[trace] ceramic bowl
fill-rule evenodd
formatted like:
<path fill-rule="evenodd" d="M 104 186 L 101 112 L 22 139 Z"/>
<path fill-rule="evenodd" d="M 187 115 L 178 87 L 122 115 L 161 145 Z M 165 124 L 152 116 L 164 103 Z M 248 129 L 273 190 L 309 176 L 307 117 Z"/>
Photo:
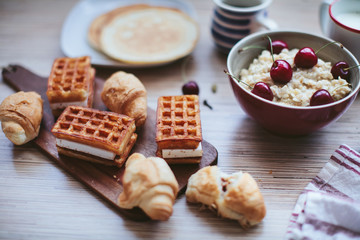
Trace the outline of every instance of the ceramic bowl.
<path fill-rule="evenodd" d="M 319 106 L 311 106 L 303 107 L 282 105 L 262 98 L 246 90 L 243 85 L 233 78 L 229 77 L 230 82 L 235 96 L 243 110 L 252 118 L 264 128 L 276 134 L 296 136 L 297 135 L 305 135 L 324 127 L 340 118 L 354 101 L 359 91 L 360 86 L 359 81 L 360 77 L 359 75 L 360 67 L 350 70 L 351 77 L 350 80 L 352 87 L 352 92 L 344 98 L 338 101 L 332 103 Z M 292 31 L 269 31 L 252 34 L 239 41 L 231 50 L 227 59 L 227 68 L 231 75 L 235 76 L 239 76 L 240 70 L 248 68 L 253 59 L 259 56 L 261 49 L 253 49 L 239 52 L 243 47 L 251 45 L 257 45 L 266 46 L 268 42 L 267 36 L 274 40 L 282 40 L 288 43 L 289 49 L 297 48 L 310 47 L 316 50 L 327 43 L 332 42 L 330 39 L 308 33 Z M 333 64 L 339 61 L 346 61 L 351 67 L 359 64 L 356 58 L 346 48 L 341 48 L 335 44 L 331 44 L 317 54 L 318 57 Z"/>

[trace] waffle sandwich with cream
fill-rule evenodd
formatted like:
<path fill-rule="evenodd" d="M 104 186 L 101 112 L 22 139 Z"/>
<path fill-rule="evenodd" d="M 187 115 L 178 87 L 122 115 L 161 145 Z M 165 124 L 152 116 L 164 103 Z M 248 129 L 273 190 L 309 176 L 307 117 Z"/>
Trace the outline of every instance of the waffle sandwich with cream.
<path fill-rule="evenodd" d="M 134 119 L 127 116 L 115 113 L 77 106 L 68 106 L 60 116 L 51 131 L 56 138 L 56 144 L 59 154 L 108 165 L 113 165 L 121 167 L 126 160 L 137 138 L 137 134 L 134 133 L 136 128 Z"/>
<path fill-rule="evenodd" d="M 156 132 L 157 156 L 165 159 L 169 164 L 199 163 L 202 156 L 202 145 L 201 147 L 202 137 L 200 115 L 199 100 L 197 95 L 184 95 L 180 96 L 164 96 L 159 98 L 157 107 Z"/>
<path fill-rule="evenodd" d="M 86 107 L 91 107 L 93 102 L 95 69 L 91 67 L 90 57 L 84 55 L 83 57 L 73 58 L 64 57 L 55 59 L 52 68 L 48 81 L 47 92 L 46 92 L 52 111 L 55 116 L 59 116 L 61 113 L 67 106 L 74 105 Z"/>

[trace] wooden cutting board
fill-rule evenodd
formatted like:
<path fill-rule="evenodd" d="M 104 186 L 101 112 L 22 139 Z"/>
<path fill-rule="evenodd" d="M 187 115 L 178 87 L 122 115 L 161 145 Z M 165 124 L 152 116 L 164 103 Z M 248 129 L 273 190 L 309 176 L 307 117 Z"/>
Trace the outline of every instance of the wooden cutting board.
<path fill-rule="evenodd" d="M 56 147 L 55 138 L 50 132 L 53 125 L 54 121 L 46 94 L 47 82 L 47 78 L 41 77 L 18 65 L 11 65 L 3 70 L 2 74 L 4 81 L 18 91 L 35 91 L 39 93 L 44 101 L 44 113 L 41 128 L 39 135 L 33 142 L 51 157 L 49 158 L 58 164 L 74 177 L 94 191 L 121 212 L 125 216 L 131 219 L 140 221 L 149 219 L 141 209 L 137 208 L 129 210 L 120 208 L 117 204 L 117 197 L 122 191 L 122 177 L 124 172 L 124 168 L 110 167 L 63 156 L 59 156 Z M 216 164 L 218 155 L 216 148 L 203 139 L 203 155 L 200 164 L 172 165 L 171 168 L 175 175 L 180 187 L 180 193 L 184 192 L 189 177 L 199 169 L 206 166 Z M 154 109 L 148 109 L 148 117 L 145 124 L 142 128 L 137 129 L 138 137 L 137 141 L 131 152 L 138 152 L 148 156 L 155 156 L 156 149 L 155 134 L 155 122 L 156 118 Z M 107 110 L 100 97 L 103 86 L 104 80 L 96 78 L 95 85 L 94 108 L 102 110 Z"/>

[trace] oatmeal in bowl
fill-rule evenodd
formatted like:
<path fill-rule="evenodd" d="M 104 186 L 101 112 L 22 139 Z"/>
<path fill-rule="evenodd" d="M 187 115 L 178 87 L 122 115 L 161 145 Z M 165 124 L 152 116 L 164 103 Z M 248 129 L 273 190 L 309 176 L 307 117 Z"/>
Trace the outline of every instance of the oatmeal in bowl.
<path fill-rule="evenodd" d="M 274 60 L 284 60 L 288 62 L 292 69 L 292 77 L 290 81 L 285 84 L 277 83 L 270 77 L 270 72 L 273 62 L 272 56 L 270 50 L 263 50 L 257 59 L 256 57 L 247 69 L 241 69 L 239 76 L 240 80 L 245 83 L 245 88 L 250 92 L 257 82 L 263 82 L 269 85 L 274 97 L 273 101 L 277 103 L 293 106 L 309 106 L 312 95 L 318 90 L 324 89 L 328 91 L 335 101 L 338 101 L 348 95 L 351 91 L 351 85 L 346 79 L 338 78 L 334 78 L 331 72 L 332 64 L 319 58 L 316 65 L 310 68 L 299 68 L 295 66 L 294 59 L 299 50 L 296 48 L 290 50 L 285 48 L 278 54 L 274 54 Z M 253 49 L 249 49 L 245 51 L 250 51 Z"/>
<path fill-rule="evenodd" d="M 346 49 L 337 44 L 330 44 L 333 40 L 307 33 L 291 31 L 269 31 L 252 34 L 239 41 L 230 51 L 227 61 L 227 67 L 230 83 L 236 98 L 244 112 L 266 129 L 272 132 L 283 135 L 305 135 L 317 130 L 335 121 L 342 116 L 356 98 L 360 87 L 359 80 L 360 67 L 356 67 L 349 70 L 349 75 L 345 77 L 333 76 L 332 72 L 332 66 L 339 62 L 344 61 L 350 66 L 355 66 L 359 64 L 356 58 Z M 302 52 L 303 48 L 319 49 L 325 45 L 328 45 L 316 54 L 316 62 L 309 67 L 296 60 L 298 53 Z M 286 42 L 288 46 L 279 53 L 275 53 L 273 60 L 269 50 L 264 50 L 269 44 L 268 36 L 272 41 L 279 40 Z M 286 71 L 292 73 L 285 79 L 277 79 L 275 73 L 282 76 L 284 72 L 275 72 L 273 68 L 274 62 L 280 61 L 276 68 L 283 67 Z M 288 67 L 280 65 L 281 61 L 289 65 Z M 262 48 L 248 48 L 248 46 L 259 46 Z M 262 88 L 256 89 L 260 82 Z M 308 65 L 308 59 L 303 63 Z"/>

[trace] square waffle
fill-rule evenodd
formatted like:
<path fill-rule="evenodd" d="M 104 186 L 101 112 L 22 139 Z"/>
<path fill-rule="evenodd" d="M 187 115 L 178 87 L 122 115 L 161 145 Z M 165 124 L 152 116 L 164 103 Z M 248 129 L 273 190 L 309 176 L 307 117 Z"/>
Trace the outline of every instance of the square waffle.
<path fill-rule="evenodd" d="M 62 147 L 57 146 L 58 153 L 61 154 L 71 157 L 72 157 L 89 161 L 102 164 L 104 165 L 122 167 L 130 153 L 131 150 L 135 143 L 137 139 L 137 134 L 133 133 L 128 144 L 125 149 L 125 150 L 122 155 L 117 155 L 114 160 L 110 160 L 99 157 L 81 152 L 77 151 L 73 151 Z"/>
<path fill-rule="evenodd" d="M 50 105 L 53 110 L 58 109 L 63 109 L 66 107 L 66 103 L 75 103 L 72 105 L 80 105 L 86 107 L 91 107 L 93 99 L 94 89 L 93 84 L 94 86 L 95 69 L 91 67 L 90 57 L 86 56 L 75 58 L 67 58 L 67 57 L 55 59 L 52 68 L 48 81 L 47 91 L 46 93 L 50 103 Z"/>
<path fill-rule="evenodd" d="M 202 137 L 200 115 L 199 100 L 197 95 L 184 95 L 180 96 L 163 96 L 158 99 L 156 127 L 156 140 L 158 147 L 157 155 L 161 157 L 161 150 L 166 149 L 196 149 L 202 141 Z"/>
<path fill-rule="evenodd" d="M 128 155 L 136 140 L 135 128 L 135 120 L 128 116 L 115 113 L 77 106 L 68 106 L 63 112 L 53 127 L 51 132 L 54 134 L 57 139 L 65 140 L 75 144 L 80 143 L 94 148 L 109 151 L 116 154 L 118 159 Z M 63 153 L 64 149 L 58 146 L 59 152 Z M 75 151 L 78 156 L 87 154 L 79 153 L 79 151 Z M 74 156 L 74 150 L 71 156 Z"/>

